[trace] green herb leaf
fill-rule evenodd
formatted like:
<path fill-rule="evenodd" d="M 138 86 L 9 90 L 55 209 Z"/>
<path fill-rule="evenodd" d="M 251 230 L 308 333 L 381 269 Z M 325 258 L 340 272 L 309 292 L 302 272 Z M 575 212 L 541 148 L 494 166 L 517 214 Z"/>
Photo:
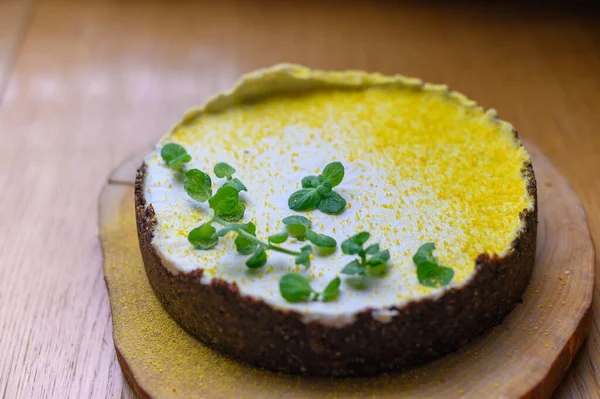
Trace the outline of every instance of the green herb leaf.
<path fill-rule="evenodd" d="M 225 162 L 220 162 L 215 165 L 214 170 L 215 175 L 219 178 L 227 177 L 229 180 L 235 172 L 236 170 Z"/>
<path fill-rule="evenodd" d="M 286 217 L 281 221 L 286 225 L 301 225 L 307 228 L 311 226 L 312 222 L 307 218 L 303 216 L 299 215 L 292 215 L 287 217 Z"/>
<path fill-rule="evenodd" d="M 227 215 L 234 211 L 234 209 L 238 203 L 239 199 L 239 195 L 237 190 L 232 187 L 221 187 L 213 197 L 209 199 L 210 208 L 212 208 L 218 216 L 223 214 Z"/>
<path fill-rule="evenodd" d="M 314 176 L 310 175 L 312 176 L 307 176 L 302 179 L 301 183 L 303 188 L 314 188 L 318 187 L 321 182 L 322 184 L 323 178 L 320 176 Z"/>
<path fill-rule="evenodd" d="M 326 235 L 322 234 L 318 234 L 310 230 L 306 230 L 306 236 L 310 242 L 316 246 L 321 247 L 327 247 L 329 248 L 336 247 L 337 243 L 335 239 Z"/>
<path fill-rule="evenodd" d="M 367 264 L 373 266 L 378 265 L 384 263 L 384 264 L 390 259 L 390 255 L 389 250 L 383 250 L 385 251 L 380 251 L 374 254 L 367 260 Z"/>
<path fill-rule="evenodd" d="M 367 255 L 371 255 L 380 251 L 380 245 L 377 243 L 369 246 L 365 251 L 365 252 Z"/>
<path fill-rule="evenodd" d="M 249 268 L 259 268 L 265 265 L 267 261 L 267 255 L 264 247 L 262 246 L 258 246 L 258 247 L 251 257 L 246 261 L 246 266 Z"/>
<path fill-rule="evenodd" d="M 214 237 L 216 230 L 210 223 L 206 223 L 190 231 L 188 235 L 188 241 L 197 249 L 206 250 L 214 248 L 217 245 L 219 240 L 218 237 Z"/>
<path fill-rule="evenodd" d="M 234 179 L 228 180 L 223 184 L 223 187 L 229 186 L 232 187 L 238 191 L 238 192 L 243 191 L 248 191 L 246 187 L 239 179 L 236 178 L 232 178 Z"/>
<path fill-rule="evenodd" d="M 268 238 L 269 242 L 273 243 L 274 244 L 280 244 L 285 242 L 288 238 L 288 234 L 287 232 L 283 232 L 271 236 Z"/>
<path fill-rule="evenodd" d="M 342 212 L 346 205 L 346 200 L 332 190 L 332 188 L 340 184 L 344 176 L 344 166 L 339 162 L 332 162 L 325 167 L 322 174 L 318 176 L 307 176 L 303 178 L 301 182 L 303 189 L 292 194 L 288 200 L 288 205 L 292 210 L 301 211 L 309 211 L 317 208 L 323 212 L 329 214 L 338 214 Z"/>
<path fill-rule="evenodd" d="M 384 261 L 383 263 L 379 263 L 375 265 L 371 265 L 368 269 L 368 273 L 373 276 L 377 276 L 379 277 L 386 273 L 388 269 L 387 265 Z"/>
<path fill-rule="evenodd" d="M 205 202 L 212 196 L 211 179 L 209 175 L 197 169 L 191 169 L 185 173 L 184 178 L 184 188 L 188 195 L 195 200 L 201 202 Z"/>
<path fill-rule="evenodd" d="M 340 184 L 344 177 L 345 172 L 343 164 L 339 162 L 332 162 L 327 165 L 324 169 L 321 175 L 326 182 L 330 183 L 332 187 L 334 187 Z"/>
<path fill-rule="evenodd" d="M 361 232 L 354 236 L 353 236 L 342 242 L 341 247 L 343 253 L 348 255 L 352 255 L 357 254 L 361 251 L 364 244 L 370 237 L 370 233 L 366 232 Z"/>
<path fill-rule="evenodd" d="M 436 261 L 433 255 L 433 251 L 435 248 L 435 243 L 426 243 L 421 245 L 413 257 L 413 261 L 417 267 L 417 276 L 420 284 L 430 287 L 434 287 L 445 286 L 453 279 L 454 273 L 452 269 L 441 265 Z"/>
<path fill-rule="evenodd" d="M 341 213 L 344 209 L 346 205 L 346 200 L 338 194 L 333 191 L 327 194 L 323 195 L 318 205 L 318 209 L 325 213 L 330 214 L 337 214 Z"/>
<path fill-rule="evenodd" d="M 311 225 L 311 221 L 307 218 L 303 216 L 296 215 L 292 215 L 285 218 L 281 221 L 286 225 L 286 228 L 290 236 L 296 238 L 300 239 L 304 239 L 305 234 L 307 230 Z"/>
<path fill-rule="evenodd" d="M 345 265 L 341 272 L 343 274 L 353 275 L 360 274 L 364 274 L 367 268 L 358 261 L 359 260 L 355 260 Z"/>
<path fill-rule="evenodd" d="M 280 279 L 279 284 L 280 292 L 283 298 L 290 302 L 294 303 L 309 300 L 313 292 L 313 291 L 307 278 L 298 274 L 290 273 L 285 275 Z"/>
<path fill-rule="evenodd" d="M 246 224 L 238 223 L 232 223 L 222 228 L 215 233 L 214 233 L 213 237 L 221 237 L 225 236 L 228 232 L 240 229 L 244 229 L 248 228 L 250 223 Z"/>
<path fill-rule="evenodd" d="M 327 302 L 332 300 L 336 298 L 339 294 L 339 287 L 341 283 L 340 277 L 336 277 L 336 278 L 332 280 L 321 294 L 320 297 L 323 302 Z"/>
<path fill-rule="evenodd" d="M 417 251 L 413 256 L 413 262 L 418 265 L 418 264 L 427 262 L 432 263 L 436 263 L 435 259 L 433 255 L 433 251 L 435 250 L 435 243 L 426 243 L 421 245 Z"/>
<path fill-rule="evenodd" d="M 317 190 L 321 196 L 323 196 L 330 193 L 332 191 L 332 187 L 330 183 L 326 181 L 325 181 L 317 187 Z"/>
<path fill-rule="evenodd" d="M 290 209 L 297 211 L 308 211 L 316 208 L 319 204 L 321 200 L 321 196 L 317 190 L 318 189 L 311 188 L 309 189 L 302 189 L 292 194 L 288 200 L 288 205 Z"/>
<path fill-rule="evenodd" d="M 174 143 L 167 143 L 161 150 L 161 157 L 168 167 L 173 168 L 178 168 L 184 163 L 190 162 L 192 158 L 181 145 Z"/>
<path fill-rule="evenodd" d="M 295 261 L 296 265 L 301 264 L 305 266 L 305 267 L 309 267 L 310 265 L 310 255 L 312 252 L 312 247 L 309 245 L 304 245 L 300 250 L 300 254 L 296 256 Z"/>
<path fill-rule="evenodd" d="M 225 214 L 221 213 L 219 217 L 226 221 L 230 222 L 237 221 L 243 219 L 245 212 L 246 207 L 244 203 L 240 202 L 238 202 L 231 211 Z"/>
<path fill-rule="evenodd" d="M 241 254 L 249 254 L 255 251 L 258 244 L 255 242 L 247 238 L 242 235 L 238 235 L 235 240 L 236 250 Z M 243 226 L 242 229 L 253 236 L 256 236 L 256 227 L 251 221 Z"/>

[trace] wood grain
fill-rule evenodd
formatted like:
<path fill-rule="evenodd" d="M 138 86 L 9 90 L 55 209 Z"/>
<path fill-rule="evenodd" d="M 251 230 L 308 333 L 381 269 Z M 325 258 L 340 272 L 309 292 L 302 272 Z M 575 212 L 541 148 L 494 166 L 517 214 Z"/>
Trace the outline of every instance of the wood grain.
<path fill-rule="evenodd" d="M 120 364 L 135 391 L 145 397 L 174 399 L 200 397 L 213 398 L 262 397 L 311 398 L 360 398 L 365 397 L 392 398 L 451 398 L 455 397 L 546 398 L 552 393 L 585 338 L 591 323 L 591 304 L 594 281 L 594 249 L 581 202 L 567 181 L 535 146 L 526 143 L 536 173 L 539 203 L 538 253 L 530 283 L 523 296 L 523 300 L 500 325 L 459 351 L 435 362 L 401 373 L 390 373 L 382 377 L 339 379 L 300 377 L 268 372 L 233 361 L 204 346 L 180 328 L 161 306 L 147 280 L 139 249 L 133 206 L 132 177 L 128 178 L 129 184 L 109 183 L 103 190 L 100 201 L 100 229 L 105 258 L 104 270 L 111 301 L 115 342 Z M 120 166 L 110 179 L 134 175 L 138 156 Z"/>
<path fill-rule="evenodd" d="M 418 76 L 429 81 L 444 82 L 497 111 L 550 157 L 579 193 L 587 210 L 593 237 L 600 243 L 600 140 L 596 116 L 600 103 L 600 26 L 597 11 L 571 9 L 566 7 L 428 2 L 424 3 L 311 1 L 297 2 L 223 0 L 170 2 L 164 1 L 39 0 L 35 2 L 24 38 L 17 43 L 0 111 L 0 299 L 0 397 L 117 397 L 130 395 L 117 363 L 112 343 L 109 306 L 101 271 L 101 253 L 97 235 L 97 197 L 111 170 L 126 157 L 152 143 L 182 116 L 183 110 L 206 99 L 209 94 L 230 86 L 240 73 L 284 60 L 325 68 L 357 68 Z M 595 317 L 591 334 L 558 396 L 593 398 L 600 389 L 600 318 Z M 600 294 L 597 287 L 594 306 L 600 314 Z M 13 14 L 2 13 L 0 20 L 13 23 Z M 3 23 L 0 42 L 10 43 Z"/>
<path fill-rule="evenodd" d="M 3 95 L 9 76 L 27 27 L 28 26 L 29 16 L 31 9 L 31 0 L 3 0 L 0 4 L 0 103 L 1 105 Z"/>

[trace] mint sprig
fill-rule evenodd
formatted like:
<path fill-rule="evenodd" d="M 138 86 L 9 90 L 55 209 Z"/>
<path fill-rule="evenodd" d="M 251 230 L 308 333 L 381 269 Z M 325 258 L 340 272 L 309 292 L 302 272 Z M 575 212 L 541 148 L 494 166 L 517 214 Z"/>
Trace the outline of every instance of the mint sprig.
<path fill-rule="evenodd" d="M 293 193 L 288 200 L 288 205 L 290 209 L 297 211 L 309 211 L 317 208 L 327 214 L 338 214 L 342 212 L 346 205 L 346 200 L 332 189 L 339 185 L 343 179 L 345 173 L 344 166 L 339 162 L 332 162 L 325 167 L 321 175 L 304 177 L 301 182 L 303 188 Z"/>
<path fill-rule="evenodd" d="M 252 223 L 243 224 L 241 223 L 231 223 L 224 220 L 212 211 L 212 218 L 201 226 L 191 231 L 188 236 L 188 240 L 197 249 L 207 250 L 213 248 L 218 244 L 219 238 L 224 236 L 230 232 L 236 233 L 235 243 L 236 249 L 240 254 L 248 255 L 253 254 L 245 263 L 250 268 L 258 268 L 264 266 L 267 261 L 267 255 L 266 251 L 271 250 L 295 256 L 295 263 L 304 265 L 306 267 L 310 267 L 310 256 L 313 248 L 309 245 L 302 247 L 300 251 L 296 251 L 277 245 L 272 239 L 266 242 L 256 237 L 256 226 Z M 214 223 L 218 224 L 223 227 L 217 231 L 212 225 Z"/>
<path fill-rule="evenodd" d="M 245 264 L 250 268 L 259 268 L 265 265 L 268 259 L 267 251 L 271 250 L 295 256 L 295 263 L 310 267 L 310 257 L 313 251 L 312 246 L 307 245 L 296 251 L 278 246 L 287 240 L 289 233 L 281 233 L 271 236 L 266 242 L 256 238 L 256 226 L 252 223 L 238 223 L 244 216 L 246 207 L 244 203 L 240 201 L 239 194 L 240 190 L 235 187 L 237 179 L 232 177 L 235 172 L 234 168 L 224 163 L 218 163 L 213 170 L 218 177 L 225 177 L 229 179 L 212 195 L 212 183 L 209 175 L 197 169 L 191 169 L 184 175 L 184 187 L 189 196 L 198 201 L 203 202 L 208 201 L 211 211 L 211 219 L 199 227 L 192 230 L 188 235 L 189 242 L 197 249 L 206 250 L 214 248 L 218 243 L 220 238 L 233 231 L 236 235 L 235 242 L 236 249 L 240 254 L 251 255 Z M 223 227 L 218 230 L 213 226 L 213 222 Z"/>
<path fill-rule="evenodd" d="M 435 243 L 426 243 L 421 245 L 413 257 L 413 261 L 417 267 L 417 276 L 420 284 L 429 287 L 438 287 L 447 285 L 452 279 L 454 275 L 453 269 L 440 265 L 432 254 L 435 249 Z"/>
<path fill-rule="evenodd" d="M 227 180 L 223 185 L 223 187 L 231 187 L 237 190 L 238 192 L 243 191 L 247 191 L 247 187 L 238 179 L 232 176 L 236 172 L 235 168 L 224 162 L 220 162 L 215 165 L 214 170 L 215 175 L 219 178 L 226 178 Z"/>
<path fill-rule="evenodd" d="M 179 169 L 183 164 L 191 161 L 192 159 L 185 149 L 185 148 L 178 144 L 174 143 L 168 143 L 162 147 L 161 152 L 161 157 L 168 167 L 175 169 Z"/>
<path fill-rule="evenodd" d="M 301 241 L 308 239 L 317 249 L 317 252 L 321 255 L 326 255 L 331 253 L 335 250 L 337 243 L 335 239 L 329 236 L 315 232 L 311 229 L 312 221 L 304 216 L 296 215 L 285 217 L 282 221 L 286 228 L 289 235 Z"/>
<path fill-rule="evenodd" d="M 388 250 L 380 251 L 380 244 L 373 244 L 366 248 L 363 248 L 365 243 L 370 239 L 370 233 L 366 232 L 362 232 L 353 236 L 342 242 L 341 247 L 343 253 L 349 255 L 358 255 L 358 258 L 345 265 L 341 273 L 349 275 L 363 275 L 368 272 L 369 275 L 380 276 L 387 271 L 387 263 L 390 258 L 390 254 Z"/>
<path fill-rule="evenodd" d="M 240 223 L 244 217 L 246 206 L 239 197 L 241 191 L 247 191 L 246 186 L 234 176 L 236 169 L 226 163 L 220 161 L 214 168 L 215 177 L 227 179 L 213 195 L 212 181 L 209 175 L 198 169 L 189 169 L 184 176 L 184 188 L 190 197 L 199 202 L 208 202 L 210 209 L 210 219 L 188 233 L 188 240 L 196 249 L 209 250 L 218 245 L 220 238 L 230 233 L 235 234 L 235 247 L 240 254 L 249 255 L 246 264 L 248 268 L 261 268 L 267 263 L 269 250 L 295 256 L 295 263 L 309 267 L 314 248 L 322 254 L 333 252 L 338 244 L 334 238 L 313 231 L 311 221 L 304 216 L 294 215 L 282 219 L 288 231 L 271 235 L 265 242 L 256 236 L 256 227 L 253 222 Z M 317 209 L 329 214 L 340 214 L 346 206 L 346 200 L 333 190 L 344 178 L 344 166 L 339 162 L 332 162 L 325 167 L 319 176 L 305 176 L 301 182 L 302 188 L 290 196 L 288 204 L 291 209 L 298 211 Z M 390 256 L 389 251 L 381 251 L 378 243 L 362 248 L 371 235 L 365 231 L 342 242 L 342 253 L 359 257 L 346 265 L 341 272 L 345 274 L 365 274 L 380 275 L 385 273 Z M 291 273 L 283 276 L 279 282 L 281 294 L 288 302 L 317 301 L 328 302 L 338 297 L 341 280 L 336 276 L 321 293 L 313 290 L 308 280 L 302 275 Z M 416 263 L 420 283 L 431 286 L 445 285 L 452 279 L 453 271 L 437 263 L 432 255 L 434 247 L 431 243 L 422 246 L 412 259 Z M 181 171 L 183 164 L 190 162 L 192 158 L 180 144 L 168 143 L 161 149 L 161 156 L 167 166 Z M 287 241 L 290 236 L 302 241 L 307 240 L 313 245 L 305 245 L 298 251 L 279 246 Z"/>
<path fill-rule="evenodd" d="M 310 256 L 312 253 L 312 248 L 310 245 L 306 245 L 302 247 L 300 253 L 296 256 L 295 261 L 297 265 L 301 264 L 306 266 L 310 265 Z"/>
<path fill-rule="evenodd" d="M 339 277 L 333 279 L 322 292 L 314 291 L 307 278 L 299 274 L 289 273 L 282 277 L 279 282 L 280 293 L 285 300 L 289 302 L 294 303 L 305 301 L 315 301 L 319 300 L 326 302 L 333 300 L 339 295 L 339 288 L 341 281 Z"/>

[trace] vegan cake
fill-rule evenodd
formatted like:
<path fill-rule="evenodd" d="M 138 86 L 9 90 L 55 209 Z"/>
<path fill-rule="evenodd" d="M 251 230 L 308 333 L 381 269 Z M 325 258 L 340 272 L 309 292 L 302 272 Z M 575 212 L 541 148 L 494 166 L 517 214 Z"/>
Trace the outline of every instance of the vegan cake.
<path fill-rule="evenodd" d="M 359 72 L 324 72 L 286 64 L 248 74 L 230 91 L 212 98 L 207 104 L 190 112 L 158 142 L 138 171 L 135 187 L 137 224 L 140 246 L 149 281 L 167 312 L 192 335 L 219 350 L 254 365 L 290 373 L 330 376 L 368 375 L 420 364 L 456 350 L 501 320 L 520 299 L 531 272 L 535 256 L 537 213 L 535 178 L 529 157 L 512 126 L 446 86 L 427 84 L 418 79 Z"/>

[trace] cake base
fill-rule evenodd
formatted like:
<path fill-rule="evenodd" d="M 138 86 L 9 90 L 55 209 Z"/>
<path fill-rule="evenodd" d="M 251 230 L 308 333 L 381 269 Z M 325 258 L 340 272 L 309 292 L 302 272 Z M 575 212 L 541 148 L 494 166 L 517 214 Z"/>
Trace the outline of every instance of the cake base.
<path fill-rule="evenodd" d="M 534 165 L 538 187 L 539 208 L 538 251 L 531 281 L 523 297 L 523 303 L 517 306 L 501 324 L 455 353 L 421 367 L 376 377 L 345 379 L 337 379 L 291 376 L 265 371 L 233 360 L 205 346 L 182 330 L 168 315 L 156 298 L 147 280 L 139 250 L 133 205 L 133 181 L 139 160 L 135 156 L 116 171 L 102 193 L 100 201 L 100 228 L 105 257 L 104 271 L 112 307 L 115 348 L 125 376 L 139 396 L 168 398 L 191 397 L 229 398 L 250 397 L 408 397 L 485 397 L 490 395 L 500 397 L 547 397 L 556 387 L 588 332 L 591 319 L 591 302 L 594 285 L 594 250 L 582 204 L 566 180 L 535 146 L 526 144 Z"/>

